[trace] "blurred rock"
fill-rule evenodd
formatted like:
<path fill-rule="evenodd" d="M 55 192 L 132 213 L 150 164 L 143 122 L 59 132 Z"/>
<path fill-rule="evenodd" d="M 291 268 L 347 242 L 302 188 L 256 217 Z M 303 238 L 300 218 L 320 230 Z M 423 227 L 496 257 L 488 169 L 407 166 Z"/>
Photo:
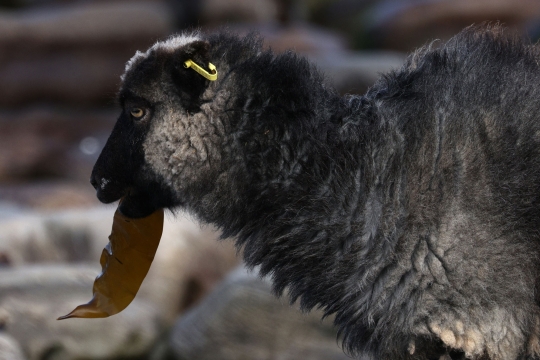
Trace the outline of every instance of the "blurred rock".
<path fill-rule="evenodd" d="M 345 50 L 348 46 L 345 38 L 336 33 L 316 27 L 305 24 L 296 23 L 286 27 L 270 26 L 263 26 L 258 29 L 260 33 L 264 38 L 265 45 L 278 52 L 282 52 L 288 50 L 292 50 L 303 54 L 320 53 L 327 53 L 331 54 Z"/>
<path fill-rule="evenodd" d="M 232 241 L 217 241 L 219 234 L 211 228 L 203 228 L 198 224 L 182 216 L 177 219 L 167 215 L 165 222 L 163 235 L 153 263 L 137 297 L 145 299 L 157 309 L 161 323 L 167 326 L 173 322 L 177 315 L 195 304 L 235 267 L 239 263 Z M 19 267 L 31 264 L 46 263 L 90 263 L 99 268 L 99 260 L 102 250 L 108 242 L 108 237 L 111 231 L 114 211 L 114 207 L 102 207 L 84 210 L 75 210 L 49 213 L 34 212 L 19 216 L 12 216 L 0 222 L 0 267 L 4 258 L 4 266 Z M 87 287 L 90 294 L 93 280 L 88 282 Z M 95 271 L 94 278 L 101 272 Z"/>
<path fill-rule="evenodd" d="M 3 200 L 1 201 L 0 202 L 0 221 L 3 221 L 10 218 L 22 215 L 26 210 L 26 209 L 18 204 L 9 202 L 4 200 Z M 0 197 L 1 199 L 1 194 Z"/>
<path fill-rule="evenodd" d="M 92 263 L 99 268 L 99 257 L 103 248 L 107 243 L 111 229 L 114 210 L 113 208 L 95 208 L 86 210 L 55 212 L 48 214 L 40 212 L 27 212 L 17 216 L 12 216 L 0 221 L 0 251 L 9 266 L 15 267 L 39 263 L 86 262 Z"/>
<path fill-rule="evenodd" d="M 336 344 L 336 334 L 329 320 L 321 321 L 321 313 L 317 311 L 307 314 L 302 314 L 297 307 L 289 306 L 285 299 L 277 300 L 272 293 L 268 283 L 240 269 L 229 277 L 197 307 L 179 319 L 170 335 L 171 352 L 179 359 L 215 360 L 270 359 L 292 360 L 301 359 L 336 359 L 345 360 L 349 359 Z"/>
<path fill-rule="evenodd" d="M 39 6 L 52 6 L 65 4 L 74 1 L 72 0 L 0 0 L 0 7 L 13 8 L 23 8 Z M 128 2 L 133 0 L 90 0 L 93 2 Z M 147 2 L 161 2 L 161 0 L 144 0 Z"/>
<path fill-rule="evenodd" d="M 436 39 L 446 40 L 469 25 L 487 22 L 498 22 L 536 40 L 540 37 L 540 3 L 534 0 L 480 0 L 476 1 L 462 0 L 349 0 L 305 0 L 306 11 L 310 20 L 318 24 L 341 32 L 347 35 L 353 48 L 380 48 L 408 52 Z"/>
<path fill-rule="evenodd" d="M 0 185 L 0 198 L 2 201 L 0 204 L 0 220 L 8 214 L 1 211 L 16 210 L 12 207 L 18 207 L 19 210 L 28 208 L 45 211 L 63 210 L 77 208 L 85 208 L 97 206 L 100 204 L 95 195 L 95 191 L 88 181 L 82 182 L 61 180 L 51 181 L 42 181 L 44 180 L 27 183 L 15 183 L 8 185 Z"/>
<path fill-rule="evenodd" d="M 101 272 L 99 258 L 103 248 L 108 242 L 114 211 L 113 206 L 89 210 L 67 211 L 50 213 L 30 212 L 0 220 L 0 324 L 4 324 L 7 333 L 16 338 L 31 359 L 71 359 L 82 358 L 105 359 L 143 355 L 151 349 L 160 333 L 166 331 L 180 313 L 191 307 L 207 294 L 239 261 L 231 241 L 221 242 L 216 241 L 218 234 L 210 228 L 205 228 L 181 216 L 177 221 L 167 215 L 163 236 L 152 266 L 133 303 L 123 312 L 108 319 L 87 320 L 73 319 L 56 322 L 55 318 L 69 312 L 76 306 L 90 301 L 94 279 Z"/>
<path fill-rule="evenodd" d="M 55 212 L 47 214 L 36 212 L 21 213 L 0 220 L 0 324 L 4 324 L 7 332 L 19 341 L 30 359 L 71 359 L 82 358 L 105 359 L 133 356 L 140 356 L 150 350 L 160 333 L 166 330 L 179 314 L 195 304 L 239 262 L 232 242 L 216 242 L 218 234 L 210 228 L 205 228 L 181 216 L 177 221 L 167 216 L 163 236 L 152 266 L 135 300 L 126 310 L 110 319 L 88 320 L 71 319 L 59 322 L 54 319 L 70 311 L 75 307 L 90 300 L 94 279 L 100 272 L 99 258 L 111 231 L 114 207 L 104 207 L 87 210 Z M 69 263 L 72 265 L 54 265 L 52 264 Z"/>
<path fill-rule="evenodd" d="M 275 0 L 202 0 L 201 21 L 208 26 L 213 26 L 234 23 L 242 23 L 265 24 L 276 22 L 278 13 L 277 5 Z"/>
<path fill-rule="evenodd" d="M 369 51 L 355 52 L 348 50 L 347 40 L 342 36 L 334 32 L 303 24 L 293 24 L 287 27 L 269 26 L 261 26 L 256 28 L 257 32 L 263 37 L 265 46 L 277 52 L 292 50 L 306 56 L 318 66 L 327 77 L 342 94 L 350 93 L 357 94 L 364 94 L 367 89 L 375 83 L 382 73 L 401 67 L 406 57 L 403 53 L 387 51 Z M 234 26 L 233 30 L 241 34 L 247 34 L 254 27 Z"/>
<path fill-rule="evenodd" d="M 106 141 L 118 114 L 117 109 L 81 109 L 47 106 L 34 106 L 19 110 L 0 110 L 0 181 L 15 180 L 48 177 L 59 177 L 77 179 L 87 182 L 89 178 L 93 165 Z"/>
<path fill-rule="evenodd" d="M 540 15 L 540 2 L 533 0 L 439 0 L 435 1 L 393 0 L 379 3 L 371 11 L 370 37 L 375 37 L 374 41 L 383 47 L 403 51 L 410 51 L 434 39 L 446 40 L 471 24 L 481 24 L 487 21 L 499 22 L 524 34 L 530 29 L 533 22 L 539 23 Z"/>
<path fill-rule="evenodd" d="M 167 5 L 169 6 L 170 12 L 174 20 L 174 24 L 177 29 L 191 29 L 196 28 L 201 26 L 200 19 L 204 1 L 182 0 L 166 0 Z M 128 0 L 122 0 L 125 1 L 130 1 Z"/>
<path fill-rule="evenodd" d="M 75 293 L 80 292 L 85 296 L 91 295 L 92 291 L 86 285 L 94 280 L 97 268 L 99 270 L 99 264 L 90 265 L 86 264 L 29 264 L 25 266 L 20 266 L 8 267 L 0 269 L 0 302 L 3 304 L 11 299 L 15 296 L 44 296 L 44 299 L 51 296 L 55 296 L 61 292 Z M 0 323 L 7 328 L 13 322 L 13 318 L 3 308 L 0 312 Z M 65 297 L 65 293 L 61 293 L 60 298 Z"/>
<path fill-rule="evenodd" d="M 160 332 L 158 313 L 159 309 L 138 298 L 123 312 L 110 318 L 102 319 L 72 319 L 57 321 L 56 318 L 69 312 L 77 305 L 88 302 L 91 297 L 91 289 L 88 285 L 92 283 L 96 273 L 96 267 L 69 265 L 39 265 L 14 268 L 0 269 L 0 316 L 4 319 L 5 331 L 19 342 L 29 359 L 108 359 L 141 356 L 150 351 Z"/>
<path fill-rule="evenodd" d="M 4 332 L 0 331 L 0 359 L 9 360 L 25 360 L 22 350 L 18 342 L 13 338 Z"/>
<path fill-rule="evenodd" d="M 405 60 L 405 55 L 397 52 L 344 52 L 311 54 L 310 59 L 314 61 L 327 77 L 334 85 L 341 94 L 364 94 L 370 86 L 372 86 L 382 73 L 386 73 L 391 70 L 400 68 Z"/>
<path fill-rule="evenodd" d="M 0 32 L 2 36 L 0 40 L 0 47 L 15 46 L 12 52 L 23 54 L 37 49 L 46 50 L 51 49 L 55 46 L 62 47 L 73 46 L 82 48 L 89 45 L 119 44 L 123 43 L 134 44 L 148 41 L 155 37 L 166 36 L 171 30 L 171 21 L 168 8 L 163 2 L 157 1 L 151 2 L 138 0 L 121 2 L 109 1 L 78 1 L 52 7 L 39 7 L 23 10 L 0 13 Z M 3 55 L 3 57 L 12 56 L 12 53 Z"/>
<path fill-rule="evenodd" d="M 161 320 L 168 326 L 173 324 L 177 316 L 198 303 L 205 296 L 232 270 L 238 265 L 241 259 L 237 254 L 232 240 L 226 240 L 218 241 L 219 233 L 210 227 L 204 227 L 180 215 L 176 220 L 170 216 L 166 216 L 163 235 L 150 270 L 140 290 L 139 295 L 159 307 Z"/>
<path fill-rule="evenodd" d="M 356 49 L 377 48 L 379 45 L 373 35 L 368 33 L 369 30 L 373 25 L 375 9 L 384 8 L 388 1 L 374 0 L 304 0 L 307 16 L 311 22 L 318 25 L 341 33 L 347 38 L 349 45 Z M 408 0 L 402 2 L 404 3 Z"/>
<path fill-rule="evenodd" d="M 304 10 L 309 21 L 313 23 L 321 25 L 327 28 L 338 29 L 344 33 L 346 33 L 350 30 L 349 26 L 355 21 L 359 23 L 362 21 L 362 15 L 369 7 L 381 2 L 381 0 L 303 0 Z"/>
<path fill-rule="evenodd" d="M 5 85 L 0 88 L 0 105 L 13 107 L 35 102 L 50 102 L 80 104 L 104 104 L 113 102 L 115 92 L 120 82 L 120 76 L 124 70 L 124 64 L 135 52 L 137 48 L 146 48 L 148 44 L 137 47 L 133 46 L 128 49 L 115 49 L 104 46 L 100 51 L 89 48 L 74 49 L 68 52 L 63 51 L 53 54 L 38 54 L 17 60 L 9 59 L 0 60 L 0 80 Z"/>
<path fill-rule="evenodd" d="M 103 103 L 113 99 L 126 61 L 139 49 L 145 49 L 158 39 L 165 37 L 173 31 L 173 20 L 168 7 L 162 2 L 133 1 L 129 2 L 76 2 L 66 5 L 34 8 L 0 13 L 0 81 L 3 85 L 0 89 L 0 106 L 18 106 L 29 102 L 44 101 L 67 102 L 81 104 Z"/>

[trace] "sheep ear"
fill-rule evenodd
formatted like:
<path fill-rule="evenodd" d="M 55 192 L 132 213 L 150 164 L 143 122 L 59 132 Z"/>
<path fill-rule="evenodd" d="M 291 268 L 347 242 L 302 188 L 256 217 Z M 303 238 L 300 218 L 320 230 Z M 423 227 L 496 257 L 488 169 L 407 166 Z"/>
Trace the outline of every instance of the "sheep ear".
<path fill-rule="evenodd" d="M 206 41 L 197 40 L 199 41 L 194 41 L 184 46 L 182 49 L 186 57 L 191 58 L 193 61 L 207 59 L 210 47 L 210 44 Z"/>
<path fill-rule="evenodd" d="M 186 61 L 191 61 L 198 65 L 207 71 L 208 64 L 210 60 L 209 55 L 210 44 L 206 41 L 197 40 L 199 41 L 194 41 L 178 49 L 175 54 L 175 66 L 179 71 L 186 67 L 185 65 Z"/>
<path fill-rule="evenodd" d="M 174 55 L 174 64 L 172 78 L 178 90 L 182 105 L 185 109 L 192 113 L 200 111 L 201 97 L 204 91 L 208 87 L 209 80 L 202 76 L 197 72 L 185 65 L 186 61 L 190 60 L 208 71 L 210 43 L 204 41 L 194 41 L 178 49 Z"/>
<path fill-rule="evenodd" d="M 217 76 L 218 74 L 215 66 L 208 61 L 208 55 L 210 46 L 207 42 L 199 41 L 191 44 L 186 50 L 185 55 L 189 57 L 184 63 L 184 67 L 192 69 L 202 76 L 208 80 L 213 81 L 217 80 Z M 196 61 L 201 58 L 200 62 Z"/>

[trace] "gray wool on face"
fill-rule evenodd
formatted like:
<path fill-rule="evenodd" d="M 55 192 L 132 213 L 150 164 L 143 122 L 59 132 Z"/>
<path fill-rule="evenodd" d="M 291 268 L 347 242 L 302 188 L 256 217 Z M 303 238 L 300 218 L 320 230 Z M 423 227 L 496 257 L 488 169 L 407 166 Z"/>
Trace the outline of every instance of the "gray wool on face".
<path fill-rule="evenodd" d="M 152 117 L 136 125 L 143 129 L 141 174 L 133 174 L 133 178 L 152 179 L 152 191 L 170 190 L 175 200 L 171 206 L 185 208 L 203 221 L 214 223 L 242 249 L 247 266 L 259 266 L 262 274 L 271 276 L 276 294 L 286 292 L 306 310 L 318 307 L 335 316 L 345 350 L 364 359 L 475 359 L 479 360 L 532 359 L 540 358 L 540 314 L 538 288 L 540 281 L 540 145 L 540 88 L 539 49 L 507 35 L 498 27 L 469 29 L 439 48 L 424 48 L 413 54 L 402 68 L 384 76 L 363 96 L 340 97 L 310 63 L 291 53 L 277 55 L 261 49 L 260 40 L 224 35 L 184 34 L 156 44 L 144 53 L 139 52 L 126 64 L 124 90 L 150 104 Z M 206 82 L 197 102 L 188 111 L 185 105 L 193 88 L 179 81 L 194 75 L 193 70 L 171 65 L 184 49 L 202 41 L 208 44 L 207 53 L 197 55 L 214 63 L 220 73 L 216 82 Z"/>
<path fill-rule="evenodd" d="M 220 163 L 224 144 L 223 140 L 225 136 L 226 127 L 221 110 L 226 103 L 230 101 L 231 94 L 226 90 L 216 91 L 210 86 L 202 97 L 212 100 L 201 107 L 201 111 L 195 114 L 190 114 L 172 107 L 167 107 L 161 112 L 156 115 L 156 120 L 153 124 L 143 145 L 146 163 L 171 187 L 175 189 L 183 189 L 202 173 L 216 174 L 216 170 L 211 165 Z"/>

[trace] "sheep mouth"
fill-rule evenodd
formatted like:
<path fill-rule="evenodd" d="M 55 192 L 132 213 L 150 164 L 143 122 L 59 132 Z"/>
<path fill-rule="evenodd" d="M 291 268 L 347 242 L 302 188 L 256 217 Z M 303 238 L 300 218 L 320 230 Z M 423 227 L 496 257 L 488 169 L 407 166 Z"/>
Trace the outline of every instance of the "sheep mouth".
<path fill-rule="evenodd" d="M 124 215 L 131 218 L 140 218 L 148 216 L 154 212 L 158 208 L 152 205 L 151 201 L 148 201 L 148 195 L 136 192 L 132 189 L 127 189 L 123 191 L 114 191 L 97 189 L 97 197 L 100 202 L 108 204 L 119 201 L 118 210 Z"/>
<path fill-rule="evenodd" d="M 100 184 L 91 183 L 96 190 L 96 195 L 99 201 L 106 204 L 109 204 L 119 200 L 125 196 L 126 192 L 125 188 L 121 187 L 116 184 L 105 179 L 102 179 Z"/>
<path fill-rule="evenodd" d="M 108 204 L 119 201 L 118 209 L 124 215 L 131 218 L 140 218 L 148 216 L 160 208 L 168 208 L 173 205 L 173 193 L 169 189 L 165 188 L 155 181 L 146 182 L 141 185 L 127 185 L 121 181 L 110 181 L 93 175 L 91 182 L 96 190 L 96 195 L 99 201 L 103 203 Z"/>
<path fill-rule="evenodd" d="M 121 198 L 118 208 L 121 213 L 126 216 L 132 218 L 141 218 L 146 217 L 150 215 L 161 207 L 156 205 L 150 198 L 149 194 L 146 193 L 136 192 L 131 189 L 127 191 L 125 196 Z"/>

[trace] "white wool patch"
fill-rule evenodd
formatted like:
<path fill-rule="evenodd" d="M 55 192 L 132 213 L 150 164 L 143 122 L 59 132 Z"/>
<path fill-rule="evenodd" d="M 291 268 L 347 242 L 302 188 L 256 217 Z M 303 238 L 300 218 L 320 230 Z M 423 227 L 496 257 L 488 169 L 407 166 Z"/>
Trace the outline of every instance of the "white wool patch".
<path fill-rule="evenodd" d="M 126 73 L 130 71 L 136 63 L 142 59 L 146 58 L 154 51 L 158 49 L 164 50 L 171 51 L 171 52 L 185 45 L 195 41 L 200 40 L 199 33 L 195 33 L 185 34 L 181 34 L 169 37 L 169 38 L 163 41 L 159 41 L 157 42 L 147 50 L 145 52 L 137 51 L 133 57 L 126 63 L 125 68 L 125 73 L 120 77 L 123 82 Z"/>
<path fill-rule="evenodd" d="M 139 59 L 144 58 L 148 56 L 148 51 L 144 53 L 140 51 L 137 50 L 134 56 L 129 60 L 128 61 L 125 66 L 125 71 L 121 78 L 123 80 L 126 73 L 132 68 L 134 63 L 136 63 Z"/>
<path fill-rule="evenodd" d="M 159 48 L 160 49 L 169 50 L 173 51 L 185 45 L 195 41 L 200 40 L 199 33 L 194 33 L 192 34 L 183 34 L 169 37 L 167 40 L 159 42 L 153 45 L 151 49 L 155 49 Z"/>

